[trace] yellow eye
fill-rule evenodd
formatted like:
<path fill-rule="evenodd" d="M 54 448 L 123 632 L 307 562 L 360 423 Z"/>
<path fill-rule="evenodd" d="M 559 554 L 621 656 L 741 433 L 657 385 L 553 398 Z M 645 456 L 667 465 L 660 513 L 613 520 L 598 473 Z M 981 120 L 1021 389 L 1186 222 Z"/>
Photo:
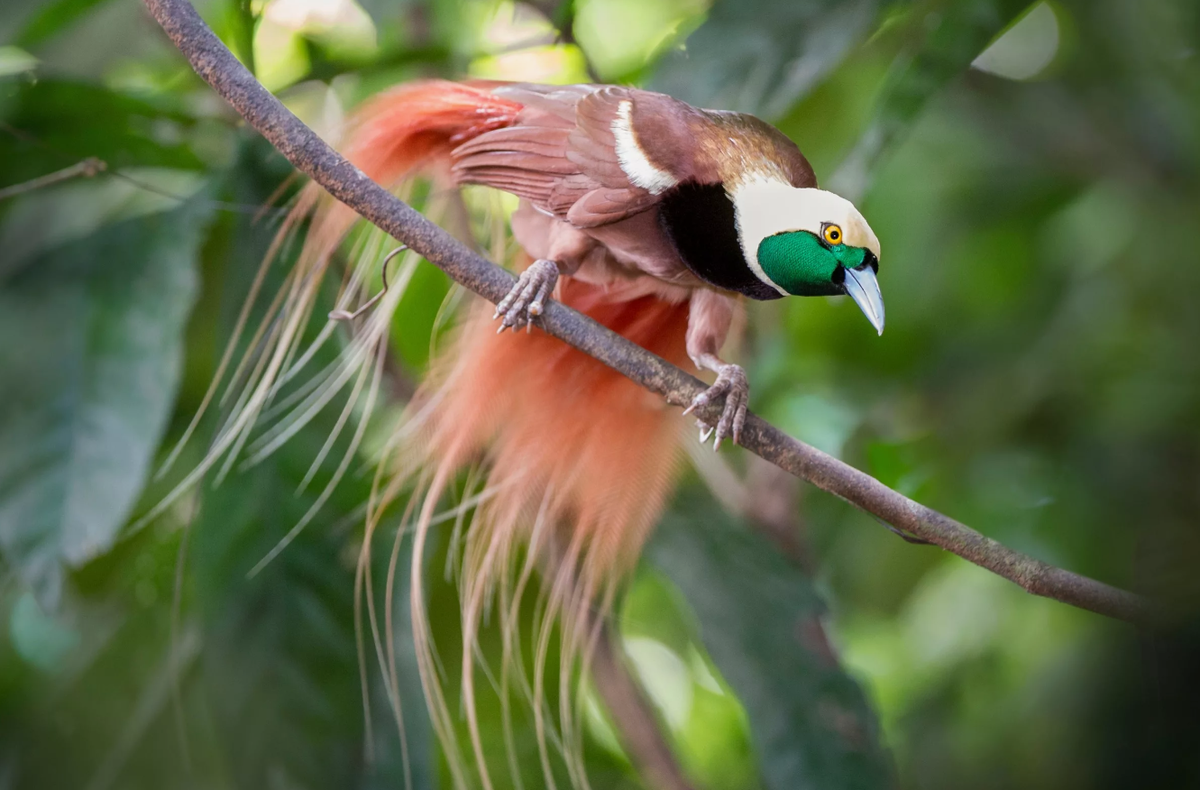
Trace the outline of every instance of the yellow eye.
<path fill-rule="evenodd" d="M 841 228 L 835 224 L 826 224 L 823 229 L 823 237 L 826 242 L 832 245 L 840 245 L 843 241 L 843 236 Z"/>

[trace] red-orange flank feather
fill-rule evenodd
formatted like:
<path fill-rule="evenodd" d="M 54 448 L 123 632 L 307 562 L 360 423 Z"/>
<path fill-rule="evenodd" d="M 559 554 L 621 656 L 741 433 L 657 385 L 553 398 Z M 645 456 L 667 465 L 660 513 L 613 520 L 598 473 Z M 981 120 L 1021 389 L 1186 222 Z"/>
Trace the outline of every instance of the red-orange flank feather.
<path fill-rule="evenodd" d="M 399 475 L 416 487 L 412 603 L 419 662 L 434 724 L 448 751 L 457 783 L 469 785 L 454 742 L 454 721 L 439 685 L 434 649 L 429 641 L 421 569 L 426 539 L 441 499 L 461 468 L 481 462 L 487 471 L 485 493 L 466 534 L 460 587 L 463 616 L 463 700 L 481 785 L 491 786 L 474 713 L 474 644 L 484 609 L 492 605 L 505 636 L 504 683 L 520 647 L 516 642 L 516 609 L 533 567 L 543 573 L 546 596 L 534 650 L 539 668 L 544 663 L 552 627 L 560 624 L 565 668 L 587 657 L 600 619 L 610 608 L 616 588 L 632 568 L 670 490 L 679 448 L 680 417 L 654 396 L 597 361 L 538 330 L 497 335 L 489 304 L 475 304 L 410 408 L 410 437 L 394 451 Z M 478 136 L 513 124 L 525 106 L 490 93 L 491 85 L 430 82 L 396 88 L 373 99 L 358 114 L 342 149 L 353 163 L 379 183 L 392 187 L 420 170 L 451 178 L 451 152 Z M 688 301 L 633 279 L 601 285 L 566 277 L 560 280 L 554 297 L 674 364 L 685 363 Z M 342 205 L 318 199 L 316 187 L 307 188 L 296 215 L 316 210 L 301 260 L 322 270 L 356 217 Z M 577 694 L 572 671 L 562 671 L 559 697 L 564 701 L 554 724 L 545 721 L 540 673 L 535 674 L 532 697 L 546 766 L 545 737 L 548 728 L 570 752 Z M 402 486 L 396 481 L 387 489 L 394 495 Z"/>

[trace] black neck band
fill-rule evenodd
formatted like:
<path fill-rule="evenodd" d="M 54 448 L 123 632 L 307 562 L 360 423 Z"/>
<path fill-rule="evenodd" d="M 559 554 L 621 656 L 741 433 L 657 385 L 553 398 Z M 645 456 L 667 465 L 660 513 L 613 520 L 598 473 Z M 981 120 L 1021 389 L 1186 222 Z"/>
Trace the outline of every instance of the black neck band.
<path fill-rule="evenodd" d="M 700 279 L 718 288 L 738 292 L 757 300 L 779 299 L 782 294 L 758 278 L 746 262 L 738 236 L 734 206 L 722 184 L 700 184 L 684 182 L 665 194 L 660 205 L 659 220 L 664 232 L 672 241 L 683 263 Z"/>

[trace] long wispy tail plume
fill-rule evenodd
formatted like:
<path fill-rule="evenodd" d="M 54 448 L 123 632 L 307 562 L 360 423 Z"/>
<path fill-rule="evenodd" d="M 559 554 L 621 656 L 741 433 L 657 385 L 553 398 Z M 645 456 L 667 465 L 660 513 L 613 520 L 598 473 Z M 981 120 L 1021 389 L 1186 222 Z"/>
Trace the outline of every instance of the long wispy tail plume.
<path fill-rule="evenodd" d="M 547 786 L 555 786 L 551 745 L 562 757 L 573 785 L 585 786 L 578 711 L 591 645 L 662 509 L 676 468 L 680 418 L 652 395 L 602 364 L 540 331 L 496 335 L 489 305 L 474 304 L 387 442 L 367 520 L 356 585 L 358 608 L 368 623 L 389 701 L 403 737 L 391 612 L 401 537 L 412 535 L 410 608 L 419 670 L 429 709 L 457 786 L 492 787 L 476 703 L 477 672 L 499 692 L 505 715 L 505 738 L 511 756 L 510 693 L 514 687 L 532 712 Z M 308 513 L 265 563 L 313 518 L 363 441 L 383 371 L 389 326 L 418 260 L 410 253 L 401 263 L 374 309 L 352 323 L 351 339 L 331 365 L 298 386 L 318 347 L 338 336 L 331 320 L 310 343 L 304 340 L 323 281 L 358 217 L 312 184 L 301 191 L 277 238 L 272 258 L 310 217 L 300 255 L 249 343 L 252 350 L 228 377 L 225 420 L 204 463 L 183 482 L 188 487 L 215 466 L 224 473 L 244 450 L 249 463 L 268 455 L 342 391 L 351 393 L 318 465 L 345 427 L 358 420 L 336 474 Z M 341 148 L 350 160 L 374 180 L 395 189 L 420 172 L 452 188 L 451 151 L 479 134 L 515 123 L 522 105 L 491 93 L 491 85 L 435 81 L 407 85 L 379 95 L 355 115 Z M 673 303 L 630 286 L 601 287 L 564 277 L 554 297 L 673 363 L 685 362 L 686 303 Z M 452 711 L 426 609 L 426 556 L 442 523 L 454 523 L 448 539 L 457 567 L 461 621 L 460 718 Z M 382 234 L 365 233 L 352 245 L 336 308 L 348 313 L 363 301 L 388 248 Z M 389 564 L 384 613 L 377 612 L 371 577 L 372 539 L 397 503 L 404 504 Z M 478 635 L 490 617 L 501 631 L 502 655 L 498 674 L 482 661 Z M 557 648 L 558 711 L 550 710 L 546 685 L 552 646 Z M 522 599 L 535 586 L 539 591 L 533 627 L 521 634 Z M 466 468 L 473 470 L 460 504 L 447 511 L 446 504 Z M 464 725 L 475 769 L 463 757 L 459 728 Z M 533 677 L 523 671 L 526 648 L 532 652 Z"/>

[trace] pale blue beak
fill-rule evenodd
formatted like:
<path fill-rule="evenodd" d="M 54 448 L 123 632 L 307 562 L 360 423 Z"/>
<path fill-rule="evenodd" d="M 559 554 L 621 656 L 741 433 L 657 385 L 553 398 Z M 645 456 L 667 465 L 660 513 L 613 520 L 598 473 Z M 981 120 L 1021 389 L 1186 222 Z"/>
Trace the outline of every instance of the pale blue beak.
<path fill-rule="evenodd" d="M 883 299 L 874 269 L 867 263 L 854 269 L 846 269 L 843 285 L 846 293 L 855 301 L 880 336 L 884 330 L 885 314 Z"/>

